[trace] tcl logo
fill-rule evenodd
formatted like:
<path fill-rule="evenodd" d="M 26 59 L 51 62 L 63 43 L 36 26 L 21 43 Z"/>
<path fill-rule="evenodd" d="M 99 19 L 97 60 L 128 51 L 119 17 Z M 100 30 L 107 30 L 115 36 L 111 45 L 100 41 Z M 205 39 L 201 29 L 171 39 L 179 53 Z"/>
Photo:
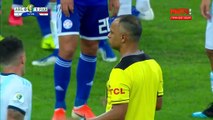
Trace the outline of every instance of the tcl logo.
<path fill-rule="evenodd" d="M 115 94 L 116 95 L 121 94 L 125 94 L 124 90 L 122 89 L 124 88 L 116 88 L 112 89 L 109 89 L 110 94 Z"/>

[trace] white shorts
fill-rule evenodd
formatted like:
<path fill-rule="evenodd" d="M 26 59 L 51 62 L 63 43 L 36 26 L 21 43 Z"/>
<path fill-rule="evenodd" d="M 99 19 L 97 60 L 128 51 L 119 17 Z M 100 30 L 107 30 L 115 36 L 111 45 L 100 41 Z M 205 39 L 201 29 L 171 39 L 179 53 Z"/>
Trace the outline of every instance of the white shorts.
<path fill-rule="evenodd" d="M 208 20 L 206 30 L 206 34 L 205 47 L 206 49 L 213 50 L 213 18 L 212 16 L 211 20 Z"/>

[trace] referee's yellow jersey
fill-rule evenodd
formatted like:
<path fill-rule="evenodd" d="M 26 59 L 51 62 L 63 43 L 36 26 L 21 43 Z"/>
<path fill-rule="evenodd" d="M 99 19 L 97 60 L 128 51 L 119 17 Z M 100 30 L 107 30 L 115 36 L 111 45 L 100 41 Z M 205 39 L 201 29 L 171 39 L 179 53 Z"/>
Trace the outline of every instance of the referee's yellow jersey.
<path fill-rule="evenodd" d="M 153 59 L 149 58 L 146 54 L 142 53 L 143 54 L 133 55 L 127 56 L 123 58 L 122 59 L 117 66 L 112 69 L 109 79 L 107 83 L 107 102 L 106 111 L 110 110 L 113 104 L 117 104 L 128 103 L 128 109 L 125 118 L 125 120 L 154 120 L 157 97 L 158 96 L 162 96 L 163 94 L 163 81 L 162 72 L 160 67 L 158 63 Z"/>

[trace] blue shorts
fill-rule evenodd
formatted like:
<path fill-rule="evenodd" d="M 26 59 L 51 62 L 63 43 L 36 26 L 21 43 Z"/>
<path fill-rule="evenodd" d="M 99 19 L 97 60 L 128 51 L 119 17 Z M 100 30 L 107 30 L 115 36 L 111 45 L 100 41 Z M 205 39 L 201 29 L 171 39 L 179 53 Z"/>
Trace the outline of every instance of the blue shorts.
<path fill-rule="evenodd" d="M 34 5 L 34 7 L 46 7 L 49 1 L 50 0 L 30 0 L 30 3 Z"/>
<path fill-rule="evenodd" d="M 76 4 L 74 6 L 74 13 L 70 13 L 70 17 L 66 17 L 62 12 L 60 8 L 60 3 L 57 7 L 58 17 L 57 15 L 58 23 L 57 22 L 58 30 L 58 34 L 59 36 L 70 35 L 79 35 L 80 33 L 80 37 L 87 40 L 100 40 L 107 39 L 107 36 L 109 31 L 108 16 L 109 16 L 108 11 L 108 5 L 84 6 Z"/>

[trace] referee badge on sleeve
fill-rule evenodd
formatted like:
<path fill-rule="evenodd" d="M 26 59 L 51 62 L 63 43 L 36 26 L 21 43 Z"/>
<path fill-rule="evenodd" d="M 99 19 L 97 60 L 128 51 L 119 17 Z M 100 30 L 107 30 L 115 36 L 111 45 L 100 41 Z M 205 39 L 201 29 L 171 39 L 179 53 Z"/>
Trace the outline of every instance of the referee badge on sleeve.
<path fill-rule="evenodd" d="M 20 93 L 16 93 L 13 98 L 13 101 L 21 103 L 24 103 L 24 96 Z"/>

